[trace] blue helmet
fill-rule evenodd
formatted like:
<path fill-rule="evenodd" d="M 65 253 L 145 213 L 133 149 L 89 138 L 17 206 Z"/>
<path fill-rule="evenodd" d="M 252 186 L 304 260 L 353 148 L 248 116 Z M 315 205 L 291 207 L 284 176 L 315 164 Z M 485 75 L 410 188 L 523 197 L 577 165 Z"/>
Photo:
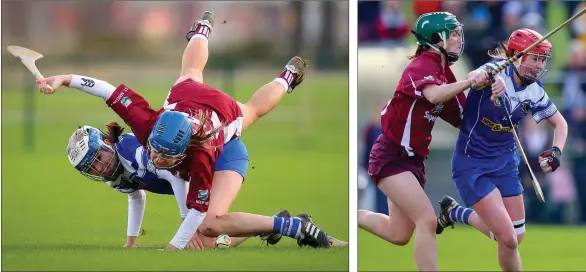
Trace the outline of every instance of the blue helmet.
<path fill-rule="evenodd" d="M 148 139 L 148 143 L 151 149 L 166 156 L 173 157 L 182 157 L 182 156 L 187 148 L 192 136 L 192 130 L 193 120 L 185 113 L 174 111 L 164 111 L 159 117 L 154 126 Z"/>
<path fill-rule="evenodd" d="M 104 135 L 99 129 L 89 126 L 83 126 L 76 130 L 70 138 L 67 147 L 67 152 L 69 160 L 73 167 L 85 176 L 93 180 L 100 181 L 109 181 L 116 180 L 121 173 L 123 169 L 114 149 L 104 142 Z M 102 156 L 110 159 L 107 161 L 101 161 Z M 106 152 L 106 155 L 100 154 L 102 152 Z"/>

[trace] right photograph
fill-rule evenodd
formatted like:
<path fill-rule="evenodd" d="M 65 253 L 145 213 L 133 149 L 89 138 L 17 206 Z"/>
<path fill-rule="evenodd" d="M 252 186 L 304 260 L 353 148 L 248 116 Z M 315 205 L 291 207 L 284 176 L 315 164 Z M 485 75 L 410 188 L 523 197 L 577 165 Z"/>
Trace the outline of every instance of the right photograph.
<path fill-rule="evenodd" d="M 358 271 L 448 271 L 463 270 L 506 271 L 541 270 L 586 270 L 586 264 L 580 253 L 586 240 L 586 18 L 586 1 L 358 1 L 358 210 Z"/>

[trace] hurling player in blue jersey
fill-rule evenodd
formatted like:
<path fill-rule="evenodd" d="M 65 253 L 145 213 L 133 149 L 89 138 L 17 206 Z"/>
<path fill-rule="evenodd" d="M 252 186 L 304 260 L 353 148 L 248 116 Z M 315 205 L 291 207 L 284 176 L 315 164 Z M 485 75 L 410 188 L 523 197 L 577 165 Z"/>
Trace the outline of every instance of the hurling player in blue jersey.
<path fill-rule="evenodd" d="M 550 41 L 545 40 L 533 48 L 520 59 L 500 72 L 491 86 L 485 86 L 490 84 L 488 73 L 505 62 L 506 57 L 515 55 L 543 37 L 533 30 L 524 28 L 514 31 L 509 38 L 507 45 L 502 45 L 489 55 L 495 59 L 470 73 L 468 77 L 484 74 L 485 81 L 479 87 L 471 89 L 468 95 L 461 128 L 452 160 L 452 176 L 460 196 L 467 208 L 459 205 L 453 198 L 446 196 L 440 201 L 441 208 L 436 233 L 440 234 L 446 226 L 452 226 L 456 222 L 471 225 L 498 242 L 498 257 L 501 268 L 508 271 L 522 271 L 522 266 L 520 256 L 517 248 L 525 234 L 525 214 L 522 194 L 523 190 L 518 169 L 520 158 L 512 131 L 530 111 L 536 123 L 547 120 L 554 130 L 554 137 L 552 147 L 541 154 L 539 160 L 542 170 L 546 173 L 555 171 L 560 165 L 561 154 L 567 138 L 567 123 L 549 98 L 539 80 L 547 72 L 546 65 L 551 56 L 552 47 Z M 508 107 L 513 124 L 508 123 L 504 107 Z M 502 105 L 497 97 L 502 98 Z"/>
<path fill-rule="evenodd" d="M 68 157 L 72 165 L 83 175 L 95 181 L 102 181 L 117 191 L 128 194 L 128 214 L 127 241 L 125 246 L 134 248 L 144 214 L 146 201 L 145 190 L 156 194 L 175 195 L 179 207 L 181 218 L 185 218 L 189 211 L 186 205 L 187 182 L 165 170 L 157 170 L 150 162 L 146 151 L 132 133 L 122 134 L 123 130 L 115 121 L 106 126 L 107 130 L 105 134 L 98 129 L 90 126 L 83 126 L 76 130 L 70 138 L 67 148 Z M 236 172 L 244 178 L 247 172 L 249 159 L 246 145 L 238 138 L 227 143 L 215 166 L 215 171 L 227 170 Z M 197 233 L 189 246 L 197 248 L 215 248 L 215 238 L 207 237 Z M 248 237 L 232 237 L 232 246 L 236 246 Z M 269 242 L 277 243 L 274 239 Z M 268 240 L 267 236 L 262 240 Z"/>

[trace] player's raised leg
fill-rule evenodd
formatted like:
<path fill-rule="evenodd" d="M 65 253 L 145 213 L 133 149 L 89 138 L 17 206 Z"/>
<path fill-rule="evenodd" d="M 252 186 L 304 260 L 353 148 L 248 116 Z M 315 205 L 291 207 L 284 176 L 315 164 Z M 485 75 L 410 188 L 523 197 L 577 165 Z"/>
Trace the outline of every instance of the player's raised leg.
<path fill-rule="evenodd" d="M 394 211 L 399 210 L 414 223 L 416 229 L 414 251 L 415 259 L 418 269 L 428 271 L 437 271 L 438 267 L 436 239 L 435 240 L 436 217 L 432 206 L 428 198 L 416 177 L 410 172 L 406 171 L 398 174 L 380 179 L 378 186 L 398 209 L 391 210 L 391 217 Z M 398 242 L 406 242 L 405 238 L 412 227 L 405 223 L 392 225 L 404 228 L 395 230 L 391 229 L 384 231 L 382 227 L 375 227 L 374 225 L 379 224 L 389 224 L 388 218 L 386 223 L 384 223 L 386 218 L 378 216 L 370 218 L 375 218 L 371 224 L 362 222 L 359 214 L 359 225 L 369 227 L 373 230 L 378 229 L 379 233 L 375 233 L 376 235 L 393 239 L 397 239 Z M 391 238 L 390 232 L 403 231 L 403 237 L 395 238 Z M 397 219 L 402 220 L 406 220 L 399 216 Z"/>
<path fill-rule="evenodd" d="M 188 40 L 188 44 L 182 56 L 182 64 L 180 77 L 175 84 L 183 81 L 188 78 L 190 78 L 198 82 L 203 83 L 203 71 L 208 60 L 208 39 L 214 24 L 215 17 L 213 13 L 205 10 L 198 18 L 191 28 L 186 37 Z"/>
<path fill-rule="evenodd" d="M 479 216 L 492 232 L 498 244 L 498 257 L 501 268 L 505 271 L 521 271 L 522 267 L 520 255 L 518 251 L 518 243 L 513 224 L 509 215 L 505 207 L 499 190 L 496 188 L 472 206 Z"/>
<path fill-rule="evenodd" d="M 280 101 L 286 93 L 291 93 L 304 80 L 305 74 L 305 69 L 308 65 L 308 61 L 297 56 L 289 61 L 279 76 L 271 82 L 264 85 L 255 92 L 249 101 L 244 104 L 240 104 L 240 107 L 243 114 L 243 126 L 242 130 L 245 131 L 250 125 L 254 123 L 260 118 L 270 112 Z"/>

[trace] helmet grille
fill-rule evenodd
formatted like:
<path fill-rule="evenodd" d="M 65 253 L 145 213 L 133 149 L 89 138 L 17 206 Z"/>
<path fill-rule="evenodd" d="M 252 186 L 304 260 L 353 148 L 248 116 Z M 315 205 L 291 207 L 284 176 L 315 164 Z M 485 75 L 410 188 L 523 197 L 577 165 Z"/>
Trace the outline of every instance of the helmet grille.
<path fill-rule="evenodd" d="M 174 139 L 174 143 L 179 143 L 184 136 L 185 134 L 185 132 L 181 130 L 180 129 L 177 133 L 177 134 Z"/>
<path fill-rule="evenodd" d="M 162 136 L 166 127 L 166 124 L 160 124 L 157 129 L 157 136 Z"/>

